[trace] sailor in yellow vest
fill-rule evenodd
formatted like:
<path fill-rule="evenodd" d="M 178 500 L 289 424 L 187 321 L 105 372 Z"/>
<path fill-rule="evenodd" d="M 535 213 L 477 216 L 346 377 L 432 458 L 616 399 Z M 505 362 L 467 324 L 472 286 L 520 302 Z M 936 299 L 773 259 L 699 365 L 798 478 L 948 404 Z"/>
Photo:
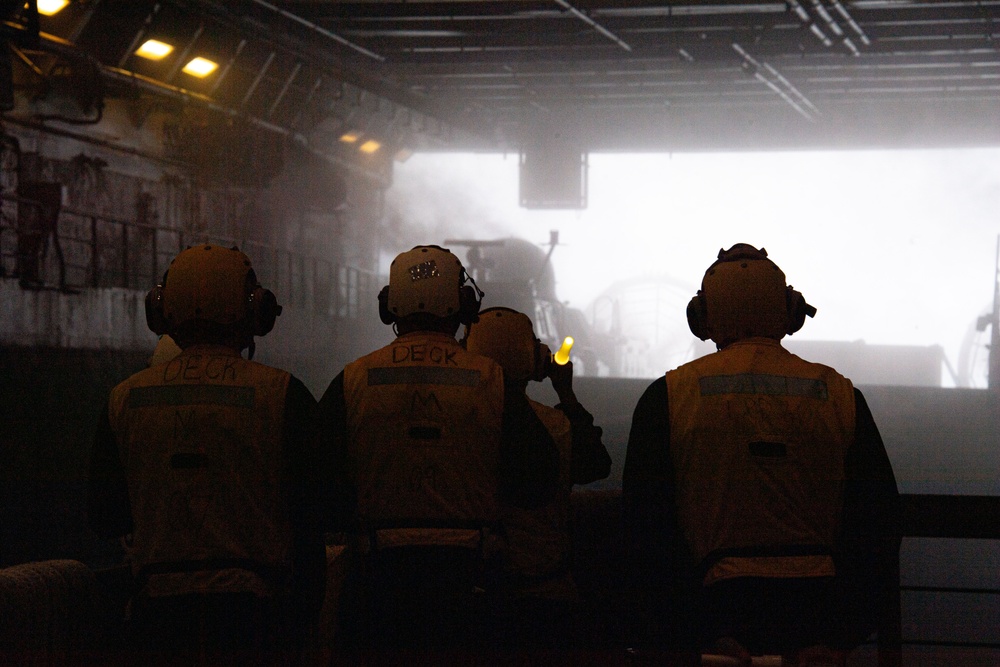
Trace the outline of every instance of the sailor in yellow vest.
<path fill-rule="evenodd" d="M 874 632 L 876 602 L 897 557 L 900 538 L 900 506 L 894 475 L 880 436 L 862 393 L 832 368 L 803 360 L 784 349 L 779 341 L 800 329 L 806 317 L 816 314 L 762 249 L 739 243 L 719 253 L 686 311 L 691 329 L 700 339 L 713 339 L 719 351 L 676 368 L 649 386 L 635 408 L 623 476 L 623 502 L 636 591 L 639 640 L 664 647 L 728 653 L 749 662 L 751 654 L 784 654 L 791 664 L 844 663 L 848 651 Z"/>
<path fill-rule="evenodd" d="M 492 358 L 500 364 L 508 382 L 526 392 L 529 381 L 542 381 L 548 376 L 560 401 L 554 408 L 530 399 L 529 403 L 554 439 L 560 454 L 560 492 L 549 504 L 530 509 L 501 505 L 501 516 L 507 543 L 505 566 L 514 606 L 512 640 L 520 649 L 577 650 L 586 639 L 579 631 L 583 626 L 581 600 L 571 572 L 571 537 L 569 527 L 570 495 L 573 484 L 585 484 L 606 478 L 610 471 L 611 459 L 602 441 L 602 429 L 595 426 L 593 416 L 579 403 L 572 385 L 572 361 L 562 365 L 553 362 L 550 350 L 535 336 L 531 320 L 523 313 L 504 307 L 494 307 L 481 311 L 478 322 L 467 327 L 464 342 L 469 351 Z"/>
<path fill-rule="evenodd" d="M 92 456 L 88 503 L 89 525 L 107 539 L 125 536 L 137 592 L 130 604 L 131 648 L 144 654 L 136 659 L 184 664 L 273 664 L 294 654 L 322 600 L 325 581 L 324 517 L 330 506 L 323 453 L 311 449 L 310 429 L 316 403 L 308 389 L 290 373 L 242 358 L 241 352 L 271 330 L 281 310 L 273 293 L 260 286 L 247 256 L 235 249 L 205 244 L 182 251 L 171 263 L 162 282 L 146 296 L 147 323 L 156 334 L 169 335 L 182 351 L 132 376 L 113 389 L 97 430 Z"/>
<path fill-rule="evenodd" d="M 353 558 L 342 599 L 343 636 L 359 651 L 419 649 L 436 652 L 486 650 L 497 589 L 497 559 L 503 544 L 497 529 L 500 503 L 530 509 L 550 502 L 558 489 L 558 451 L 521 390 L 505 385 L 503 371 L 493 360 L 466 351 L 455 338 L 459 326 L 476 320 L 481 297 L 454 253 L 437 246 L 418 246 L 397 256 L 391 265 L 389 283 L 379 295 L 379 316 L 397 332 L 394 342 L 351 363 L 332 382 L 319 403 L 317 440 L 334 452 L 352 490 L 352 517 L 345 517 Z"/>

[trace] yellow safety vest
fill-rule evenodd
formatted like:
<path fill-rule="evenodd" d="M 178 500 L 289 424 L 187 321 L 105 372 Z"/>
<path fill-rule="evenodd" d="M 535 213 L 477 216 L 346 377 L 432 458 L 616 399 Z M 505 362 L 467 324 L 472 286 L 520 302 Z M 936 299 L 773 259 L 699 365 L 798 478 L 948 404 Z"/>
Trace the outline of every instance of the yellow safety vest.
<path fill-rule="evenodd" d="M 354 465 L 359 516 L 366 525 L 380 528 L 376 534 L 380 545 L 433 544 L 478 546 L 479 527 L 496 521 L 499 452 L 504 392 L 502 370 L 493 360 L 467 352 L 451 335 L 428 332 L 416 332 L 399 336 L 393 343 L 348 365 L 343 372 L 349 455 Z"/>
<path fill-rule="evenodd" d="M 286 583 L 291 569 L 292 531 L 281 487 L 284 402 L 290 377 L 287 372 L 243 359 L 236 351 L 222 346 L 200 345 L 190 347 L 169 362 L 141 371 L 115 387 L 110 396 L 109 414 L 127 479 L 134 526 L 130 555 L 133 571 L 151 596 L 213 591 L 270 594 Z"/>
<path fill-rule="evenodd" d="M 695 556 L 706 569 L 704 583 L 744 576 L 779 577 L 833 576 L 835 572 L 831 551 L 840 527 L 846 451 L 854 439 L 855 411 L 852 383 L 831 368 L 802 360 L 771 339 L 753 337 L 666 373 L 671 434 L 670 447 L 677 483 L 676 498 L 682 532 Z"/>
<path fill-rule="evenodd" d="M 529 399 L 534 411 L 553 438 L 559 452 L 560 491 L 551 502 L 539 508 L 529 509 L 507 506 L 502 507 L 503 523 L 507 540 L 507 567 L 512 574 L 515 594 L 554 599 L 572 599 L 576 597 L 576 589 L 569 571 L 571 544 L 569 528 L 570 495 L 572 487 L 571 467 L 572 445 L 572 433 L 570 421 L 562 411 Z"/>

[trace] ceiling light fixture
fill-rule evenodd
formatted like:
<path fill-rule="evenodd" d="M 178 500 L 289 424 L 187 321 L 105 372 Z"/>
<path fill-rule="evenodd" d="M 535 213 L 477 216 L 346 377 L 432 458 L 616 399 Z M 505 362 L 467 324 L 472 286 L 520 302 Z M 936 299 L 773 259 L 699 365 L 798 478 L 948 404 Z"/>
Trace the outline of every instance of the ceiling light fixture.
<path fill-rule="evenodd" d="M 340 141 L 346 143 L 355 143 L 359 140 L 359 136 L 357 133 L 348 131 L 350 132 L 346 132 L 340 136 Z"/>
<path fill-rule="evenodd" d="M 200 57 L 195 57 L 182 68 L 183 72 L 199 78 L 203 78 L 207 76 L 217 69 L 218 64 L 210 60 Z"/>
<path fill-rule="evenodd" d="M 367 154 L 373 154 L 381 148 L 381 144 L 377 141 L 373 140 L 368 140 L 363 143 L 359 148 L 360 151 Z"/>
<path fill-rule="evenodd" d="M 152 60 L 160 60 L 170 54 L 174 48 L 172 45 L 153 39 L 149 39 L 142 44 L 135 52 L 138 56 Z"/>
<path fill-rule="evenodd" d="M 37 0 L 37 9 L 38 13 L 47 16 L 52 16 L 59 12 L 69 4 L 69 0 Z"/>

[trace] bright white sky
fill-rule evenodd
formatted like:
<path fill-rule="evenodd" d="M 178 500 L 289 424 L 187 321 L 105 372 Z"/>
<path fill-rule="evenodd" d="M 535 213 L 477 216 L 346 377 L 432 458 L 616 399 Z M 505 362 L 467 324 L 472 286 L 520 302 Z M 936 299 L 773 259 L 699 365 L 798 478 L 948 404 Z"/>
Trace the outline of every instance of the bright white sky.
<path fill-rule="evenodd" d="M 583 309 L 611 283 L 628 277 L 665 273 L 694 288 L 720 249 L 741 241 L 763 247 L 819 313 L 796 335 L 796 339 L 866 342 L 870 344 L 941 345 L 954 367 L 962 341 L 975 319 L 992 305 L 998 235 L 1000 231 L 1000 149 L 956 150 L 761 153 L 757 154 L 591 154 L 588 209 L 581 211 L 531 211 L 518 207 L 518 156 L 419 153 L 397 167 L 387 202 L 414 232 L 399 248 L 457 237 L 484 239 L 517 236 L 544 245 L 551 230 L 559 230 L 561 244 L 553 256 L 559 298 Z"/>

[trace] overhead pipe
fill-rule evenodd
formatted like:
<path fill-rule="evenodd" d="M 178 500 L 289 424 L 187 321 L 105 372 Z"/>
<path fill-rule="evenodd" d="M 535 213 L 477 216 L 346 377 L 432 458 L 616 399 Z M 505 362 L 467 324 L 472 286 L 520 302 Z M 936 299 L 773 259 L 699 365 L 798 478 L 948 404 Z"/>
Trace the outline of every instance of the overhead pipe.
<path fill-rule="evenodd" d="M 291 129 L 297 130 L 298 126 L 304 115 L 305 110 L 310 104 L 324 82 L 324 77 L 321 73 L 316 79 L 305 99 L 300 105 L 297 113 L 291 124 Z"/>
<path fill-rule="evenodd" d="M 767 71 L 778 81 L 783 85 L 785 89 L 789 92 L 815 113 L 820 116 L 820 110 L 785 77 L 776 69 L 768 63 L 762 63 Z"/>
<path fill-rule="evenodd" d="M 851 39 L 844 31 L 837 22 L 830 14 L 820 0 L 812 0 L 814 9 L 817 13 L 827 24 L 837 37 L 841 39 L 841 43 L 850 51 L 853 56 L 858 57 L 861 55 L 860 51 Z M 867 44 L 867 37 L 860 28 L 853 20 L 838 0 L 834 0 L 831 4 L 845 20 L 853 24 L 852 28 L 862 39 Z"/>
<path fill-rule="evenodd" d="M 207 109 L 229 117 L 242 120 L 258 128 L 284 136 L 317 158 L 367 178 L 376 180 L 374 174 L 349 161 L 319 150 L 313 147 L 305 136 L 291 128 L 285 127 L 219 104 L 205 95 L 157 81 L 129 71 L 108 68 L 104 72 L 111 77 L 123 81 L 128 81 L 147 91 L 185 101 L 195 102 Z M 389 185 L 382 179 L 378 179 L 385 185 Z"/>
<path fill-rule="evenodd" d="M 245 108 L 251 98 L 276 57 L 276 52 L 272 51 L 258 71 L 254 79 L 246 91 L 240 103 L 240 109 Z"/>
<path fill-rule="evenodd" d="M 306 137 L 293 129 L 276 124 L 219 104 L 207 95 L 162 82 L 140 74 L 119 68 L 102 65 L 80 50 L 73 44 L 57 36 L 39 32 L 41 46 L 55 53 L 70 58 L 90 58 L 101 75 L 110 79 L 129 84 L 153 94 L 198 104 L 207 109 L 232 118 L 238 118 L 258 128 L 284 136 L 318 158 L 369 179 L 380 181 L 384 185 L 389 185 L 383 178 L 349 161 L 318 150 L 311 145 Z M 6 117 L 5 121 L 47 131 L 80 140 L 134 154 L 155 157 L 143 152 L 82 134 L 47 125 L 39 120 L 24 120 Z M 174 162 L 168 159 L 156 157 L 165 162 Z M 47 118 L 69 122 L 60 118 Z"/>
<path fill-rule="evenodd" d="M 199 24 L 191 38 L 185 45 L 184 49 L 174 58 L 174 62 L 171 68 L 165 77 L 167 83 L 173 84 L 182 68 L 185 66 L 192 51 L 206 28 L 203 22 Z"/>
<path fill-rule="evenodd" d="M 854 19 L 848 11 L 839 0 L 831 0 L 831 5 L 841 16 L 850 28 L 857 34 L 863 45 L 868 46 L 872 43 L 858 23 Z"/>
<path fill-rule="evenodd" d="M 832 46 L 833 42 L 825 33 L 821 27 L 817 24 L 807 10 L 800 4 L 798 0 L 789 0 L 789 5 L 799 18 L 802 23 L 808 26 L 809 30 L 828 48 Z M 819 0 L 811 0 L 815 4 Z"/>
<path fill-rule="evenodd" d="M 297 61 L 292 71 L 285 81 L 283 86 L 272 102 L 267 112 L 266 118 L 270 119 L 273 116 L 275 112 L 287 93 L 302 67 L 302 63 Z"/>
<path fill-rule="evenodd" d="M 267 28 L 258 19 L 234 11 L 231 3 L 224 3 L 217 0 L 170 0 L 177 6 L 209 15 L 240 32 L 254 35 L 262 41 L 271 44 L 282 52 L 311 63 L 327 71 L 330 75 L 359 87 L 364 87 L 388 101 L 403 107 L 411 108 L 422 115 L 448 119 L 447 123 L 465 134 L 482 138 L 488 143 L 496 143 L 449 108 L 417 93 L 401 88 L 398 84 L 379 75 L 376 71 L 346 67 L 337 54 L 305 45 L 301 39 L 286 34 L 280 35 Z M 278 13 L 339 43 L 348 41 L 317 25 L 274 6 L 262 0 L 254 0 L 256 4 Z M 381 62 L 386 59 L 382 56 L 349 42 L 347 46 Z"/>
<path fill-rule="evenodd" d="M 91 69 L 95 74 L 94 82 L 96 90 L 93 100 L 95 115 L 89 118 L 72 118 L 57 114 L 39 114 L 35 116 L 41 120 L 53 120 L 76 125 L 91 125 L 99 123 L 103 119 L 104 93 L 102 75 L 103 65 L 90 55 L 78 49 L 70 42 L 40 31 L 30 35 L 33 42 L 37 38 L 37 44 L 33 44 L 33 48 L 42 49 L 46 42 L 52 47 L 48 50 L 71 62 Z M 35 75 L 46 81 L 49 76 L 32 62 L 30 58 L 12 43 L 9 47 Z M 25 28 L 15 22 L 5 21 L 3 27 L 17 34 L 24 35 Z M 80 102 L 83 111 L 89 110 Z"/>
<path fill-rule="evenodd" d="M 814 116 L 804 105 L 819 115 L 819 110 L 789 81 L 768 63 L 763 63 L 757 60 L 738 43 L 733 42 L 732 47 L 753 70 L 753 76 L 777 94 L 796 111 L 810 122 L 816 122 Z M 772 76 L 773 80 L 764 75 L 761 71 L 766 71 Z"/>
<path fill-rule="evenodd" d="M 840 37 L 844 35 L 844 31 L 836 21 L 834 20 L 820 0 L 812 0 L 812 5 L 815 11 L 825 22 L 834 34 L 835 36 Z"/>
<path fill-rule="evenodd" d="M 759 81 L 763 83 L 780 97 L 796 111 L 810 122 L 814 122 L 814 118 L 804 109 L 798 104 L 786 93 L 779 88 L 776 84 L 765 77 L 759 72 L 755 72 L 754 77 Z"/>
<path fill-rule="evenodd" d="M 352 49 L 370 58 L 383 62 L 386 58 L 350 41 L 314 23 L 263 0 L 251 0 L 256 4 L 279 14 L 288 19 L 300 24 L 317 33 L 342 45 Z"/>
<path fill-rule="evenodd" d="M 632 49 L 631 46 L 622 40 L 610 31 L 595 21 L 587 15 L 572 5 L 566 0 L 555 0 L 556 3 L 567 10 L 572 14 L 595 29 L 599 33 L 613 41 L 625 50 L 631 53 Z"/>
<path fill-rule="evenodd" d="M 798 0 L 789 0 L 789 6 L 816 37 L 828 48 L 833 46 L 834 39 L 838 39 L 849 52 L 856 57 L 861 55 L 860 50 L 830 12 L 822 0 L 810 0 L 810 6 L 812 10 L 832 33 L 834 38 L 829 37 L 821 26 Z M 870 40 L 839 0 L 828 0 L 829 6 L 837 12 L 865 46 L 870 45 Z"/>
<path fill-rule="evenodd" d="M 247 40 L 243 37 L 238 44 L 231 58 L 226 63 L 215 77 L 211 87 L 209 90 L 210 94 L 214 94 L 219 87 L 226 78 L 239 57 L 247 45 Z"/>
<path fill-rule="evenodd" d="M 147 15 L 142 25 L 134 37 L 129 47 L 122 55 L 118 63 L 118 68 L 123 68 L 129 58 L 139 45 L 140 42 L 148 32 L 155 18 L 160 11 L 162 7 L 161 3 L 155 2 L 150 11 Z"/>

